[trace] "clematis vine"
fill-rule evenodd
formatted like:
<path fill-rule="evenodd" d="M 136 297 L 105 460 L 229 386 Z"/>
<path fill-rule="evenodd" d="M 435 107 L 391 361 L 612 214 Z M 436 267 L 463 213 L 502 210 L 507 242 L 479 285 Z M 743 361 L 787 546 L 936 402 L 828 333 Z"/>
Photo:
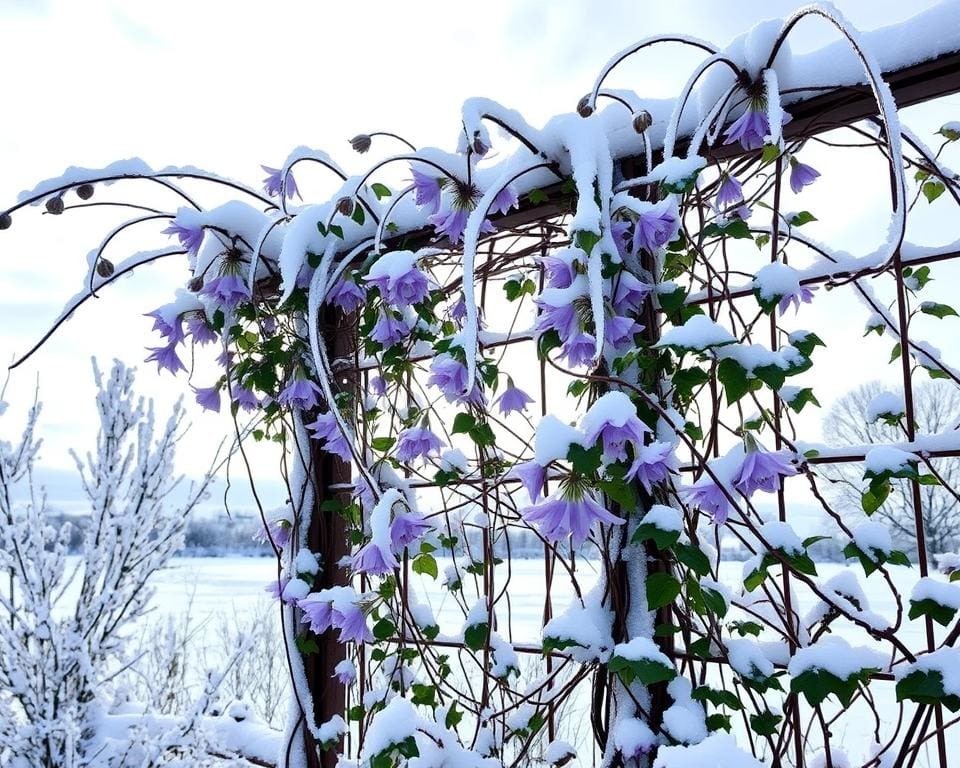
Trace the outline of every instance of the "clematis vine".
<path fill-rule="evenodd" d="M 320 441 L 326 451 L 335 455 L 345 462 L 352 462 L 353 456 L 350 445 L 340 429 L 335 416 L 331 411 L 319 415 L 315 421 L 305 425 L 312 433 L 311 437 Z"/>
<path fill-rule="evenodd" d="M 339 642 L 360 644 L 372 642 L 374 638 L 360 604 L 360 599 L 355 590 L 349 587 L 334 587 L 307 595 L 296 603 L 303 613 L 303 623 L 308 624 L 312 632 L 320 634 L 332 628 L 339 631 Z"/>
<path fill-rule="evenodd" d="M 580 547 L 586 540 L 594 523 L 615 524 L 623 524 L 625 520 L 611 513 L 593 497 L 592 493 L 581 484 L 573 479 L 569 478 L 561 484 L 561 491 L 521 511 L 522 518 L 528 523 L 534 525 L 548 542 L 554 543 L 570 537 L 574 547 Z"/>

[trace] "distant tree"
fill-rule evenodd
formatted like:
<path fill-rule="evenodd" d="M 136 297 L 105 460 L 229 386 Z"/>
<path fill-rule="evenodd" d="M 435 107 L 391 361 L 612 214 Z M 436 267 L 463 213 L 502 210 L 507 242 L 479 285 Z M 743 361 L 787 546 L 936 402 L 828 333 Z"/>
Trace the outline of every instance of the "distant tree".
<path fill-rule="evenodd" d="M 881 419 L 869 420 L 871 403 L 889 389 L 873 380 L 846 394 L 836 402 L 824 418 L 823 431 L 827 443 L 836 446 L 899 442 L 906 440 L 904 421 L 895 426 Z M 929 555 L 955 550 L 960 542 L 960 503 L 946 487 L 921 485 L 920 490 L 923 523 Z M 954 428 L 960 421 L 960 390 L 950 383 L 931 381 L 914 388 L 914 407 L 917 434 L 935 433 Z M 873 515 L 888 524 L 895 544 L 909 553 L 916 553 L 916 534 L 914 504 L 909 480 L 894 480 L 895 490 Z M 865 485 L 862 464 L 835 464 L 822 473 L 832 481 L 827 493 L 842 512 L 847 512 L 853 517 L 862 516 L 860 497 Z M 933 466 L 951 488 L 960 487 L 960 459 L 936 459 Z"/>

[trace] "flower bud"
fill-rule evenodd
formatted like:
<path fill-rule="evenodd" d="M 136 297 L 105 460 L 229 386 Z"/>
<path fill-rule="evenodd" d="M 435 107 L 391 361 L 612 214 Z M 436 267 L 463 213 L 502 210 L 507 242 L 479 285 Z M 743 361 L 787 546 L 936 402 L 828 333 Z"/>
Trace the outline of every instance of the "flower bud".
<path fill-rule="evenodd" d="M 202 276 L 196 276 L 189 281 L 187 285 L 189 291 L 195 293 L 199 292 L 204 286 L 204 281 Z"/>
<path fill-rule="evenodd" d="M 61 214 L 64 209 L 64 204 L 61 196 L 56 196 L 48 199 L 45 204 L 46 209 L 50 214 L 57 215 Z"/>
<path fill-rule="evenodd" d="M 12 218 L 10 214 L 5 212 L 0 215 L 0 230 L 6 230 L 11 226 L 12 222 Z"/>
<path fill-rule="evenodd" d="M 94 185 L 86 183 L 76 187 L 76 193 L 79 198 L 83 200 L 88 200 L 94 195 Z"/>
<path fill-rule="evenodd" d="M 590 95 L 588 94 L 583 97 L 578 103 L 576 109 L 577 112 L 581 117 L 586 118 L 592 115 L 595 109 L 589 105 Z"/>
<path fill-rule="evenodd" d="M 479 156 L 483 156 L 489 151 L 489 147 L 483 142 L 479 136 L 475 134 L 473 145 L 473 151 Z"/>
<path fill-rule="evenodd" d="M 352 198 L 348 196 L 344 196 L 337 201 L 337 208 L 338 212 L 345 216 L 352 216 L 354 209 L 354 202 Z"/>
<path fill-rule="evenodd" d="M 644 110 L 639 110 L 634 116 L 632 121 L 634 130 L 639 134 L 643 134 L 652 123 L 652 117 L 648 111 Z"/>
<path fill-rule="evenodd" d="M 96 271 L 99 276 L 103 278 L 109 278 L 114 274 L 115 268 L 113 263 L 108 259 L 101 257 L 96 264 Z"/>
<path fill-rule="evenodd" d="M 352 148 L 352 149 L 361 154 L 365 153 L 371 148 L 372 140 L 370 136 L 365 134 L 359 134 L 348 141 Z"/>

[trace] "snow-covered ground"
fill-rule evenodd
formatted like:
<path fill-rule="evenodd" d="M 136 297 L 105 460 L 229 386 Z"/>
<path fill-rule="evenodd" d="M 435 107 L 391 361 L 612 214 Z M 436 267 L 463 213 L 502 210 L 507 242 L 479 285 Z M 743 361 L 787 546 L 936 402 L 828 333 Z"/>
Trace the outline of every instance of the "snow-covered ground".
<path fill-rule="evenodd" d="M 165 614 L 180 615 L 192 599 L 191 618 L 199 626 L 205 619 L 227 614 L 241 618 L 252 615 L 264 596 L 263 587 L 276 573 L 274 560 L 268 558 L 177 558 L 154 579 L 156 616 Z M 544 605 L 544 561 L 536 559 L 513 561 L 504 600 L 498 611 L 501 634 L 519 644 L 539 642 Z M 855 760 L 864 755 L 875 728 L 884 736 L 894 725 L 897 714 L 892 683 L 876 683 L 871 687 L 884 721 L 875 724 L 866 707 L 856 705 L 832 726 L 833 732 Z M 444 634 L 456 634 L 463 625 L 463 613 L 448 593 L 427 577 L 418 583 L 420 599 L 429 602 Z M 868 579 L 860 578 L 872 610 L 892 620 L 897 619 L 894 599 L 879 573 Z M 910 648 L 922 649 L 924 641 L 924 624 L 920 621 L 908 621 L 905 616 L 899 635 Z M 562 611 L 573 595 L 567 579 L 557 570 L 552 591 L 554 612 Z M 900 594 L 908 595 L 919 574 L 916 569 L 891 568 L 891 577 Z M 742 563 L 728 562 L 721 569 L 721 581 L 734 590 L 742 581 Z M 595 581 L 597 563 L 578 559 L 577 567 L 581 588 L 585 590 Z M 570 702 L 564 717 L 567 726 L 585 722 L 586 699 Z M 861 630 L 848 626 L 837 626 L 836 632 L 854 646 L 871 644 Z M 822 582 L 844 570 L 843 564 L 825 563 L 817 565 Z M 812 608 L 815 601 L 812 595 L 798 589 L 797 596 L 802 617 Z M 947 738 L 951 750 L 960 749 L 960 735 Z M 501 586 L 508 577 L 504 566 L 499 566 L 497 576 Z M 575 736 L 589 738 L 589 728 L 583 725 Z M 581 753 L 581 765 L 592 765 L 590 757 Z M 927 765 L 926 755 L 921 755 L 917 765 Z M 934 757 L 935 744 L 931 740 L 927 745 Z M 439 562 L 442 573 L 445 562 Z"/>

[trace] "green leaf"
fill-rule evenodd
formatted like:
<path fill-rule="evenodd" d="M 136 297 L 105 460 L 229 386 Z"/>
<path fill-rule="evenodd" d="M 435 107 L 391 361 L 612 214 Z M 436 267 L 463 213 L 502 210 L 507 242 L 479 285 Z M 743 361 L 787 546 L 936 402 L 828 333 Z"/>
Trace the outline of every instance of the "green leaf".
<path fill-rule="evenodd" d="M 958 314 L 953 308 L 948 305 L 932 302 L 923 302 L 920 308 L 922 313 L 938 317 L 938 318 L 942 319 L 948 316 L 957 316 Z"/>
<path fill-rule="evenodd" d="M 648 574 L 646 582 L 646 593 L 648 605 L 648 610 L 656 610 L 673 602 L 681 592 L 681 583 L 673 575 L 663 572 Z"/>
<path fill-rule="evenodd" d="M 747 223 L 741 219 L 736 218 L 729 221 L 721 227 L 715 223 L 708 224 L 703 231 L 704 236 L 709 237 L 722 235 L 731 237 L 735 239 L 754 239 Z"/>
<path fill-rule="evenodd" d="M 762 150 L 762 161 L 765 165 L 771 163 L 780 156 L 780 146 L 773 144 L 765 144 Z"/>
<path fill-rule="evenodd" d="M 652 539 L 659 549 L 668 549 L 678 542 L 680 531 L 666 531 L 656 527 L 653 523 L 643 523 L 637 527 L 632 538 L 633 543 L 640 543 Z"/>
<path fill-rule="evenodd" d="M 931 203 L 937 199 L 945 190 L 945 185 L 939 181 L 930 180 L 924 183 L 921 188 L 924 195 L 929 203 Z"/>
<path fill-rule="evenodd" d="M 693 367 L 678 370 L 674 374 L 672 378 L 673 385 L 679 395 L 687 397 L 691 396 L 694 388 L 700 386 L 709 382 L 710 378 L 706 371 L 699 367 Z"/>
<path fill-rule="evenodd" d="M 820 407 L 820 404 L 813 392 L 812 388 L 802 388 L 796 392 L 792 400 L 788 401 L 788 406 L 793 410 L 798 413 L 802 411 L 805 405 L 810 404 Z"/>
<path fill-rule="evenodd" d="M 686 299 L 687 293 L 683 287 L 678 287 L 669 293 L 658 293 L 658 298 L 661 309 L 668 315 L 672 315 L 676 312 L 683 306 Z"/>
<path fill-rule="evenodd" d="M 464 642 L 467 647 L 474 651 L 478 651 L 482 649 L 486 643 L 489 633 L 489 626 L 486 622 L 474 625 L 466 628 L 464 632 Z"/>
<path fill-rule="evenodd" d="M 574 235 L 574 241 L 576 245 L 588 255 L 592 252 L 594 247 L 601 241 L 601 235 L 587 230 L 579 230 Z"/>
<path fill-rule="evenodd" d="M 429 575 L 435 579 L 438 577 L 438 566 L 436 560 L 432 555 L 424 553 L 417 556 L 413 561 L 412 568 L 415 573 Z"/>
<path fill-rule="evenodd" d="M 566 458 L 572 463 L 574 471 L 583 475 L 592 475 L 598 470 L 602 462 L 602 446 L 598 444 L 589 449 L 585 448 L 581 445 L 574 443 L 569 446 Z"/>
<path fill-rule="evenodd" d="M 462 413 L 458 413 L 454 418 L 453 425 L 451 430 L 452 434 L 465 434 L 470 432 L 476 425 L 476 419 L 472 414 L 464 412 Z"/>
<path fill-rule="evenodd" d="M 790 218 L 789 222 L 791 226 L 798 227 L 817 220 L 818 219 L 808 211 L 805 210 L 795 214 Z"/>
<path fill-rule="evenodd" d="M 782 719 L 781 715 L 775 714 L 767 710 L 759 714 L 751 714 L 749 720 L 751 729 L 760 736 L 772 736 L 777 733 L 779 724 Z"/>
<path fill-rule="evenodd" d="M 611 672 L 619 675 L 628 685 L 635 681 L 639 681 L 645 685 L 651 685 L 662 682 L 668 682 L 676 677 L 677 673 L 675 669 L 658 661 L 642 658 L 635 661 L 614 655 L 608 663 L 608 667 Z"/>
<path fill-rule="evenodd" d="M 918 601 L 912 599 L 910 603 L 909 617 L 911 620 L 923 616 L 928 616 L 941 625 L 946 626 L 950 623 L 957 611 L 955 608 L 943 605 L 930 598 L 926 598 Z"/>
<path fill-rule="evenodd" d="M 735 693 L 731 691 L 714 689 L 704 685 L 694 689 L 691 694 L 691 698 L 697 701 L 707 701 L 717 707 L 724 706 L 735 711 L 739 711 L 744 708 Z"/>
<path fill-rule="evenodd" d="M 392 621 L 386 618 L 382 618 L 373 626 L 373 634 L 376 639 L 382 641 L 395 635 L 396 633 L 396 626 Z"/>
<path fill-rule="evenodd" d="M 732 727 L 731 716 L 727 714 L 713 713 L 706 718 L 706 726 L 711 733 L 719 730 L 731 731 Z"/>
<path fill-rule="evenodd" d="M 770 364 L 763 366 L 759 366 L 753 369 L 752 373 L 758 379 L 762 381 L 771 389 L 775 391 L 779 390 L 785 382 L 786 378 L 786 372 L 776 364 Z"/>
<path fill-rule="evenodd" d="M 727 404 L 732 405 L 749 392 L 749 386 L 747 372 L 741 364 L 731 358 L 724 358 L 717 366 L 717 376 L 724 388 Z"/>
<path fill-rule="evenodd" d="M 898 702 L 908 700 L 927 705 L 943 704 L 952 712 L 960 711 L 960 697 L 953 694 L 949 695 L 944 691 L 942 673 L 938 670 L 917 670 L 906 675 L 897 682 L 896 689 L 896 697 Z"/>
<path fill-rule="evenodd" d="M 330 233 L 334 234 L 338 239 L 344 239 L 343 229 L 338 225 L 331 224 L 328 229 Z"/>
<path fill-rule="evenodd" d="M 479 446 L 483 447 L 487 447 L 495 445 L 496 441 L 495 433 L 489 423 L 484 422 L 477 424 L 469 430 L 468 434 L 473 442 Z"/>
<path fill-rule="evenodd" d="M 376 196 L 378 200 L 392 195 L 390 188 L 383 184 L 378 182 L 376 182 L 371 185 L 371 189 Z"/>
<path fill-rule="evenodd" d="M 811 706 L 819 706 L 830 694 L 835 695 L 844 707 L 848 706 L 861 683 L 867 681 L 871 673 L 878 670 L 871 668 L 865 668 L 845 678 L 840 678 L 824 669 L 816 668 L 811 668 L 792 678 L 791 683 L 791 692 L 804 695 Z"/>
<path fill-rule="evenodd" d="M 373 438 L 370 443 L 374 451 L 381 452 L 387 452 L 396 442 L 396 438 L 385 436 Z"/>
<path fill-rule="evenodd" d="M 542 189 L 536 188 L 527 193 L 527 197 L 530 203 L 535 205 L 546 202 L 548 200 L 548 196 Z"/>
<path fill-rule="evenodd" d="M 539 336 L 537 344 L 538 346 L 538 356 L 541 360 L 547 358 L 550 351 L 558 347 L 562 344 L 558 331 L 555 329 L 550 329 Z"/>
<path fill-rule="evenodd" d="M 357 203 L 354 207 L 353 212 L 351 216 L 352 220 L 356 222 L 359 226 L 363 226 L 365 222 L 365 214 L 363 206 Z"/>
<path fill-rule="evenodd" d="M 301 655 L 305 656 L 313 654 L 319 653 L 320 649 L 316 639 L 313 634 L 296 635 L 295 642 L 296 646 Z"/>
<path fill-rule="evenodd" d="M 701 577 L 707 576 L 710 572 L 710 563 L 708 557 L 695 545 L 682 542 L 678 542 L 671 548 L 678 561 L 685 565 Z"/>

